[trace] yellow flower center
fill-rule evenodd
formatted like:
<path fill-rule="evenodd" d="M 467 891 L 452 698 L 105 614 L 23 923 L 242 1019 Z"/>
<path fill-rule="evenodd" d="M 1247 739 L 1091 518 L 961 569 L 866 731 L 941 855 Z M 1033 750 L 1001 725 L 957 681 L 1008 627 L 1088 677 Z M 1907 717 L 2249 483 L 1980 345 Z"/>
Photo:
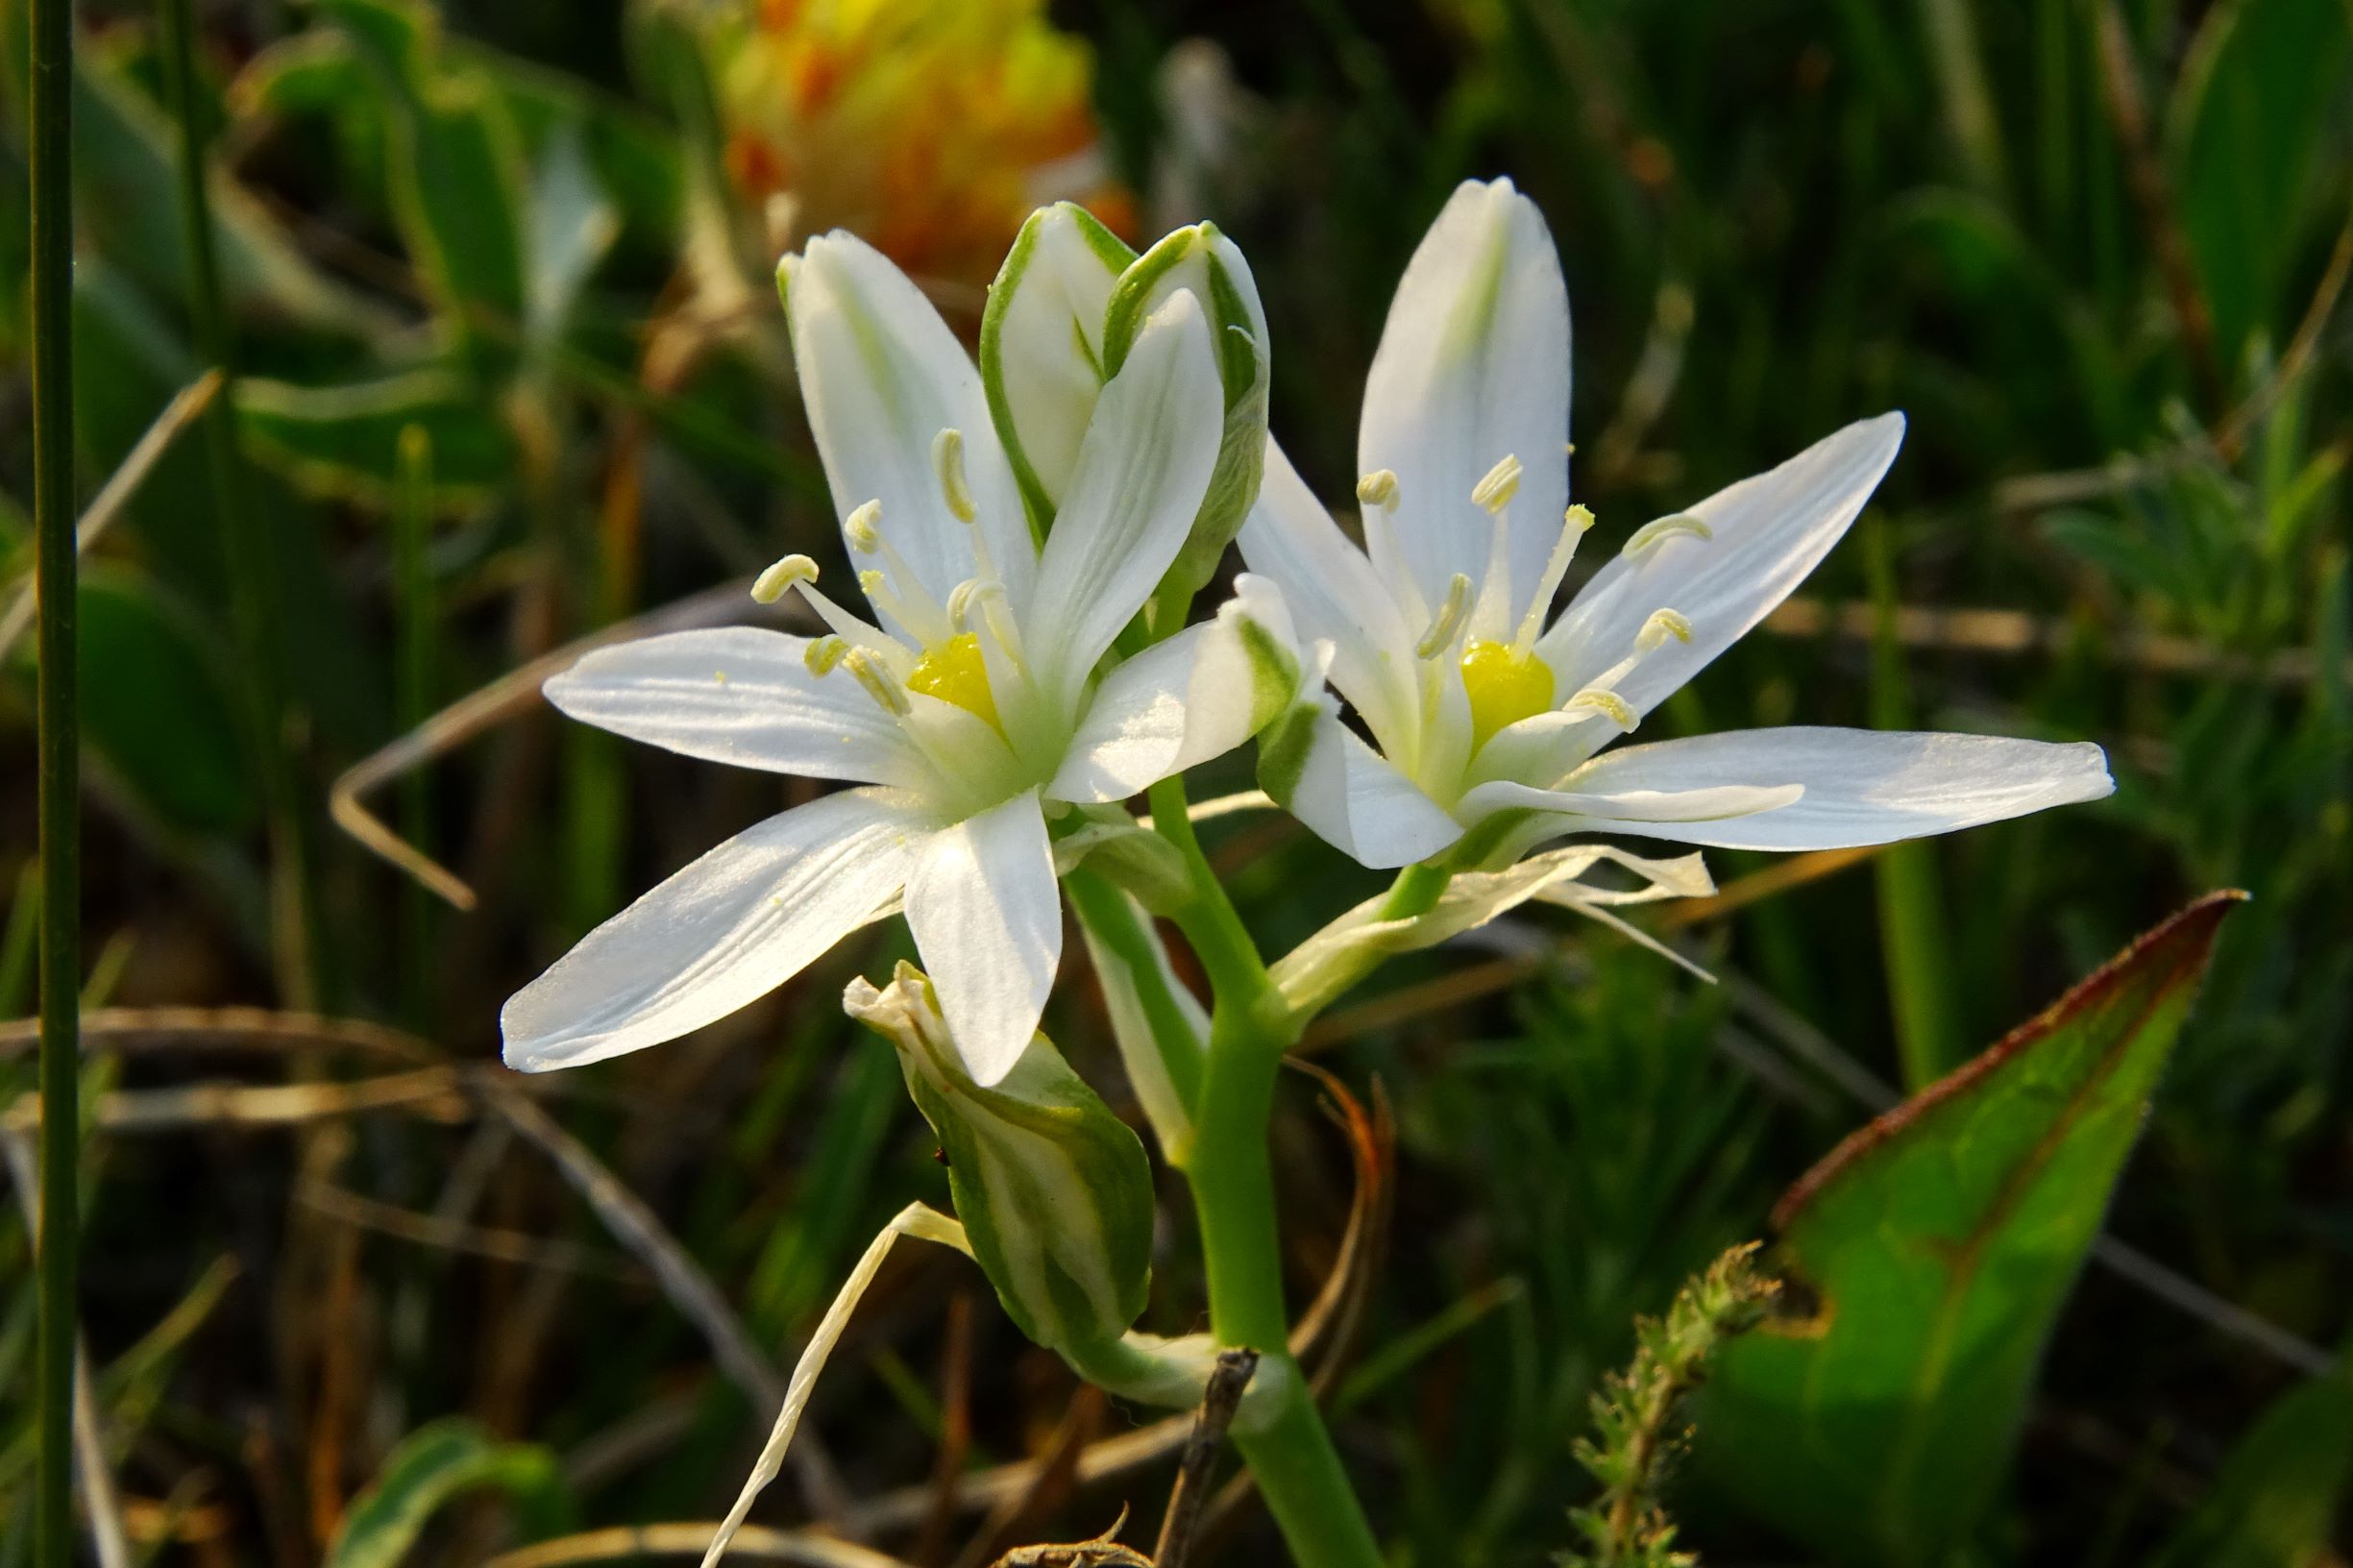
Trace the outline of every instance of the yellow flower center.
<path fill-rule="evenodd" d="M 1555 678 L 1549 667 L 1532 650 L 1524 650 L 1509 645 L 1472 638 L 1464 645 L 1460 665 L 1474 726 L 1474 746 L 1482 746 L 1501 728 L 1552 708 Z"/>
<path fill-rule="evenodd" d="M 997 727 L 1001 726 L 977 633 L 966 632 L 926 649 L 906 680 L 907 689 L 959 705 Z"/>

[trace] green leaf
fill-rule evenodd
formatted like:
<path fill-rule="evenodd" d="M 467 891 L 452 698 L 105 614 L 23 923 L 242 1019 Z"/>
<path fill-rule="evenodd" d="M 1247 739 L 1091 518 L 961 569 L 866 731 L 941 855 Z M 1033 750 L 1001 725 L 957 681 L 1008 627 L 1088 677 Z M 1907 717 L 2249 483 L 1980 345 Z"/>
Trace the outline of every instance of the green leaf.
<path fill-rule="evenodd" d="M 2320 166 L 2326 120 L 2346 104 L 2353 36 L 2344 0 L 2228 0 L 2208 12 L 2190 49 L 2169 124 L 2169 148 L 2188 235 L 2227 363 L 2235 366 L 2250 331 L 2282 332 L 2295 311 L 2285 296 L 2300 247 L 2322 209 L 2341 207 L 2341 177 Z"/>
<path fill-rule="evenodd" d="M 502 355 L 472 314 L 482 309 L 512 325 L 524 319 L 528 289 L 525 159 L 522 139 L 506 104 L 483 71 L 455 61 L 444 51 L 435 13 L 407 0 L 324 0 L 320 10 L 342 27 L 373 69 L 395 109 L 390 168 L 392 205 L 408 250 L 446 328 L 482 362 L 497 363 Z"/>
<path fill-rule="evenodd" d="M 76 49 L 74 154 L 77 222 L 91 249 L 116 263 L 160 299 L 184 299 L 186 259 L 179 214 L 175 130 L 168 118 L 133 82 L 118 51 L 94 46 Z M 216 169 L 210 183 L 222 286 L 233 310 L 243 317 L 288 320 L 354 340 L 393 331 L 399 324 L 389 312 L 316 271 L 262 206 Z"/>
<path fill-rule="evenodd" d="M 411 1549 L 434 1512 L 459 1492 L 493 1485 L 510 1495 L 538 1525 L 537 1533 L 557 1527 L 565 1511 L 554 1454 L 537 1445 L 497 1443 L 469 1420 L 451 1418 L 430 1423 L 410 1433 L 393 1450 L 380 1475 L 352 1503 L 329 1551 L 326 1568 L 395 1568 Z"/>
<path fill-rule="evenodd" d="M 2217 925 L 2243 894 L 2213 894 L 2144 937 L 2038 1018 L 1851 1137 L 1788 1192 L 1776 1213 L 1778 1269 L 1818 1305 L 1801 1320 L 1780 1319 L 1727 1349 L 1699 1411 L 1702 1470 L 1752 1513 L 1840 1562 L 1933 1562 L 1983 1518 L 2009 1464 L 2043 1345 L 2094 1237 L 2205 967 Z"/>
<path fill-rule="evenodd" d="M 2150 1568 L 2301 1568 L 2326 1560 L 2335 1522 L 2353 1481 L 2353 1362 L 2341 1361 L 2332 1375 L 2307 1383 L 2278 1399 L 2233 1449 L 2207 1496 Z"/>
<path fill-rule="evenodd" d="M 237 710 L 204 627 L 148 580 L 117 568 L 94 564 L 85 568 L 78 598 L 80 616 L 78 646 L 83 674 L 82 720 L 86 743 L 137 801 L 173 828 L 202 832 L 233 832 L 252 821 L 257 796 L 249 760 L 241 742 Z"/>

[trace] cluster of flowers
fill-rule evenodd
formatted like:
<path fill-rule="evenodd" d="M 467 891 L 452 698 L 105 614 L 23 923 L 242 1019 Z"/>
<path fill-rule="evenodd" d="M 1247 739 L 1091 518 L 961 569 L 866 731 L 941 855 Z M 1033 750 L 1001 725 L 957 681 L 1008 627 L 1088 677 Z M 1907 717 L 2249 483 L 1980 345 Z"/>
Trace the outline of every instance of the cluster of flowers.
<path fill-rule="evenodd" d="M 822 590 L 811 557 L 788 554 L 759 579 L 757 599 L 798 593 L 827 631 L 815 639 L 750 627 L 684 632 L 600 649 L 546 687 L 576 719 L 697 758 L 850 783 L 723 843 L 594 932 L 504 1008 L 505 1060 L 527 1071 L 581 1065 L 667 1041 L 745 1007 L 865 923 L 903 913 L 926 968 L 849 989 L 848 1008 L 897 1044 L 911 1091 L 947 1147 L 959 1220 L 922 1222 L 976 1256 L 1021 1328 L 1113 1391 L 1185 1405 L 1197 1394 L 1206 1346 L 1128 1333 L 1143 1303 L 1153 1191 L 1141 1145 L 1037 1031 L 1062 955 L 1066 879 L 1095 952 L 1124 1060 L 1167 1159 L 1191 1173 L 1225 1155 L 1194 1144 L 1189 1089 L 1213 1049 L 1207 1013 L 1173 977 L 1147 911 L 1199 907 L 1204 870 L 1182 823 L 1138 821 L 1127 801 L 1254 739 L 1264 794 L 1337 850 L 1418 891 L 1360 905 L 1258 977 L 1294 1026 L 1389 952 L 1442 940 L 1533 897 L 1605 918 L 1607 904 L 1709 891 L 1698 855 L 1647 860 L 1597 836 L 1777 851 L 1856 846 L 1939 833 L 2107 794 L 2100 748 L 2006 738 L 1794 727 L 1616 744 L 1796 587 L 1854 520 L 1896 454 L 1904 422 L 1892 413 L 1851 425 L 1776 468 L 1635 530 L 1556 616 L 1554 603 L 1593 516 L 1567 502 L 1570 321 L 1558 258 L 1536 208 L 1505 181 L 1458 189 L 1402 279 L 1366 387 L 1359 447 L 1360 548 L 1313 496 L 1266 432 L 1269 332 L 1247 264 L 1210 225 L 1176 231 L 1140 257 L 1076 206 L 1035 212 L 993 284 L 975 363 L 920 291 L 876 250 L 842 233 L 814 239 L 778 273 L 806 406 L 869 615 Z M 1248 567 L 1211 616 L 1189 615 L 1234 545 Z"/>
<path fill-rule="evenodd" d="M 765 995 L 857 926 L 903 911 L 964 1064 L 981 1086 L 1003 1079 L 1036 1033 L 1063 944 L 1057 874 L 1133 821 L 1118 803 L 1256 737 L 1267 794 L 1336 848 L 1375 869 L 1444 856 L 1457 870 L 1498 871 L 1546 841 L 1596 833 L 1777 851 L 1865 845 L 1956 829 L 2109 793 L 2100 748 L 1994 737 L 1790 727 L 1612 746 L 1792 591 L 1852 522 L 1895 456 L 1904 421 L 1892 413 L 1849 426 L 1777 468 L 1637 529 L 1556 617 L 1553 602 L 1592 514 L 1567 502 L 1570 331 L 1565 283 L 1535 207 L 1505 181 L 1462 185 L 1438 217 L 1401 282 L 1366 387 L 1359 450 L 1363 549 L 1351 541 L 1263 431 L 1269 335 L 1248 268 L 1233 243 L 1207 225 L 1177 232 L 1139 257 L 1074 206 L 1036 213 L 993 285 L 976 365 L 921 292 L 877 252 L 844 233 L 818 237 L 778 271 L 808 413 L 871 620 L 824 593 L 807 555 L 778 561 L 754 594 L 800 593 L 832 632 L 814 640 L 748 626 L 660 636 L 596 651 L 546 688 L 561 711 L 622 735 L 712 761 L 856 783 L 728 840 L 597 930 L 504 1009 L 507 1062 L 527 1070 L 580 1065 L 675 1038 Z M 1236 536 L 1248 568 L 1212 619 L 1173 625 Z"/>

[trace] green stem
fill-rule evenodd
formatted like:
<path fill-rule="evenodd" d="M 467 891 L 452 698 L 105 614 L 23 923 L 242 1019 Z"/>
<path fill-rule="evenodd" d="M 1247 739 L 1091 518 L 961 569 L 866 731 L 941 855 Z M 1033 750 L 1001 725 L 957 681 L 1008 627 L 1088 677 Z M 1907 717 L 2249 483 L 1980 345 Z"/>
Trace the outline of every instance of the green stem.
<path fill-rule="evenodd" d="M 393 573 L 395 592 L 395 724 L 401 734 L 413 734 L 434 711 L 437 610 L 429 555 L 430 541 L 431 442 L 423 426 L 409 425 L 400 432 L 398 499 L 393 523 Z M 435 897 L 421 881 L 406 877 L 403 897 L 404 950 L 402 983 L 404 1012 L 412 1028 L 430 1033 L 431 947 L 435 919 Z M 422 768 L 411 770 L 402 783 L 400 803 L 402 834 L 418 851 L 430 854 L 431 820 L 429 773 Z"/>
<path fill-rule="evenodd" d="M 301 809 L 290 756 L 276 567 L 249 501 L 247 476 L 236 425 L 233 336 L 219 274 L 207 175 L 207 136 L 195 66 L 195 31 L 188 0 L 159 0 L 165 94 L 180 127 L 178 175 L 190 327 L 200 359 L 221 373 L 222 384 L 203 418 L 212 489 L 229 583 L 230 612 L 249 687 L 250 715 L 270 836 L 273 941 L 279 987 L 288 1001 L 301 1009 L 319 1005 L 316 966 L 320 951 L 309 902 L 307 870 L 313 850 Z"/>
<path fill-rule="evenodd" d="M 44 1568 L 70 1568 L 73 1558 L 71 1416 L 79 1244 L 79 857 L 76 512 L 73 471 L 71 302 L 72 231 L 70 171 L 72 66 L 70 0 L 32 0 L 29 65 L 33 428 L 37 634 L 38 821 L 42 891 L 39 968 L 40 1221 L 37 1400 L 38 1413 L 37 1560 Z"/>
<path fill-rule="evenodd" d="M 1192 897 L 1174 917 L 1211 976 L 1214 994 L 1209 1051 L 1195 1112 L 1194 1156 L 1187 1169 L 1201 1229 L 1213 1335 L 1221 1344 L 1257 1349 L 1262 1358 L 1256 1380 L 1272 1398 L 1266 1415 L 1235 1437 L 1300 1568 L 1369 1568 L 1382 1562 L 1379 1548 L 1296 1363 L 1290 1356 L 1275 1188 L 1267 1134 L 1283 1057 L 1301 1025 L 1277 992 L 1244 926 L 1199 849 L 1181 781 L 1172 777 L 1150 791 L 1155 828 L 1184 854 L 1192 880 Z"/>

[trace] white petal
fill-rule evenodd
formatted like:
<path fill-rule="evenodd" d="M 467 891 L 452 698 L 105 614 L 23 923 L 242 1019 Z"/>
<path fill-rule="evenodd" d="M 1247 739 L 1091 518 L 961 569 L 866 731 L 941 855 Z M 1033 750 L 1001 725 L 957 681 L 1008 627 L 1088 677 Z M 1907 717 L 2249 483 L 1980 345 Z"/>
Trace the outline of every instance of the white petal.
<path fill-rule="evenodd" d="M 1046 828 L 1036 793 L 1025 793 L 937 834 L 927 843 L 907 880 L 906 916 L 955 1042 L 974 1081 L 984 1087 L 995 1085 L 1013 1068 L 1036 1032 L 1058 965 L 1062 941 L 1060 897 Z"/>
<path fill-rule="evenodd" d="M 1688 787 L 1605 780 L 1599 787 L 1545 790 L 1507 781 L 1487 782 L 1465 793 L 1458 813 L 1475 818 L 1511 809 L 1532 813 L 1539 819 L 1510 841 L 1515 852 L 1539 840 L 1578 831 L 1622 833 L 1691 844 L 1728 845 L 1750 828 L 1756 815 L 1784 809 L 1803 798 L 1803 787 L 1794 784 L 1768 786 L 1748 781 Z M 1726 837 L 1728 820 L 1738 820 L 1740 826 Z M 1567 782 L 1583 787 L 1589 782 L 1580 773 Z"/>
<path fill-rule="evenodd" d="M 802 398 L 838 510 L 843 517 L 871 499 L 881 502 L 880 527 L 937 601 L 976 572 L 968 528 L 949 510 L 930 455 L 939 430 L 951 427 L 963 431 L 965 475 L 991 551 L 1016 604 L 1027 594 L 1035 555 L 1019 496 L 991 419 L 979 374 L 954 334 L 920 290 L 879 253 L 852 235 L 837 233 L 815 238 L 789 270 L 786 299 Z"/>
<path fill-rule="evenodd" d="M 1214 620 L 1189 627 L 1120 663 L 1108 674 L 1091 700 L 1064 765 L 1045 792 L 1052 798 L 1082 802 L 1123 800 L 1162 779 L 1234 749 L 1293 704 L 1299 694 L 1302 664 L 1284 600 L 1267 580 L 1245 574 Z"/>
<path fill-rule="evenodd" d="M 1017 474 L 1044 512 L 1060 500 L 1075 466 L 1083 434 L 1102 386 L 1103 324 L 1114 284 L 1134 254 L 1086 210 L 1068 202 L 1039 209 L 1024 225 L 990 292 L 979 352 L 992 407 Z"/>
<path fill-rule="evenodd" d="M 1506 725 L 1487 740 L 1472 759 L 1472 777 L 1476 782 L 1502 779 L 1546 788 L 1556 786 L 1567 772 L 1622 733 L 1607 716 L 1592 709 L 1567 710 L 1554 709 Z"/>
<path fill-rule="evenodd" d="M 1724 847 L 1797 850 L 1872 845 L 1964 828 L 2109 795 L 2114 787 L 2098 746 L 1971 735 L 1793 727 L 1708 735 L 1612 750 L 1581 768 L 1565 782 L 1569 792 L 1618 797 L 1629 792 L 1667 792 L 1675 798 L 1743 788 L 1800 787 L 1801 798 L 1761 815 L 1660 828 L 1654 836 Z"/>
<path fill-rule="evenodd" d="M 583 1065 L 671 1040 L 737 1011 L 782 984 L 896 894 L 927 823 L 904 795 L 863 789 L 835 794 L 771 818 L 714 848 L 601 925 L 540 977 L 509 999 L 500 1017 L 507 1065 L 527 1071 Z"/>
<path fill-rule="evenodd" d="M 899 726 L 844 670 L 816 676 L 803 661 L 807 639 L 756 627 L 740 626 L 681 632 L 641 639 L 593 650 L 542 688 L 551 702 L 568 716 L 626 737 L 695 757 L 767 771 L 913 787 L 927 772 Z"/>
<path fill-rule="evenodd" d="M 1334 646 L 1331 679 L 1385 746 L 1409 749 L 1420 708 L 1411 679 L 1414 637 L 1364 554 L 1347 537 L 1270 437 L 1261 493 L 1238 538 L 1250 570 L 1272 578 L 1281 589 L 1306 640 L 1326 640 Z"/>
<path fill-rule="evenodd" d="M 1369 869 L 1393 869 L 1425 859 L 1455 843 L 1462 827 L 1411 780 L 1339 722 L 1328 708 L 1319 703 L 1297 708 L 1261 739 L 1260 779 L 1266 792 L 1319 837 Z"/>
<path fill-rule="evenodd" d="M 1415 253 L 1400 283 L 1367 383 L 1358 452 L 1360 472 L 1392 469 L 1399 478 L 1400 510 L 1390 533 L 1426 603 L 1437 605 L 1457 571 L 1478 585 L 1485 574 L 1491 530 L 1489 518 L 1471 500 L 1473 488 L 1503 456 L 1515 455 L 1524 468 L 1519 490 L 1509 508 L 1512 615 L 1522 612 L 1560 529 L 1566 500 L 1571 340 L 1566 290 L 1551 237 L 1536 208 L 1507 181 L 1459 185 Z M 1385 576 L 1396 567 L 1375 554 Z"/>
<path fill-rule="evenodd" d="M 1690 623 L 1691 643 L 1669 641 L 1648 655 L 1613 689 L 1638 715 L 1654 707 L 1762 619 L 1800 583 L 1850 527 L 1894 459 L 1905 429 L 1902 415 L 1894 412 L 1851 425 L 1772 470 L 1730 486 L 1689 509 L 1708 527 L 1712 537 L 1672 536 L 1647 549 L 1638 559 L 1620 555 L 1597 573 L 1537 646 L 1568 696 L 1631 653 L 1645 623 L 1660 608 L 1677 610 Z"/>
<path fill-rule="evenodd" d="M 1075 473 L 1041 559 L 1036 593 L 1023 629 L 1041 683 L 1066 702 L 1074 698 L 1097 659 L 1144 602 L 1185 542 L 1216 461 L 1223 423 L 1222 390 L 1203 311 L 1189 293 L 1177 294 L 1147 322 L 1119 374 L 1107 384 L 1082 445 Z"/>

